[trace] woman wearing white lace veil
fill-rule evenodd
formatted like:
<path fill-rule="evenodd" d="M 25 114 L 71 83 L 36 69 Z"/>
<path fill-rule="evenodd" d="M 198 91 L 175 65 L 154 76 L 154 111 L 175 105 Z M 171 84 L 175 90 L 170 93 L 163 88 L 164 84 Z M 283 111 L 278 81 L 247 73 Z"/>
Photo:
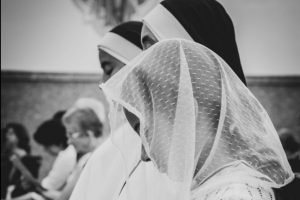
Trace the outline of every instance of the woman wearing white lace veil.
<path fill-rule="evenodd" d="M 169 179 L 168 187 L 169 189 L 167 198 L 161 191 L 156 195 L 156 199 L 175 199 L 186 200 L 193 199 L 197 200 L 208 199 L 245 199 L 266 200 L 275 199 L 272 188 L 279 188 L 290 182 L 294 177 L 275 129 L 266 112 L 262 106 L 231 69 L 217 54 L 202 45 L 185 40 L 173 39 L 159 42 L 140 55 L 102 86 L 103 90 L 110 101 L 111 108 L 110 117 L 112 128 L 114 130 L 114 124 L 121 116 L 117 114 L 119 109 L 124 109 L 127 115 L 134 115 L 137 120 L 128 120 L 140 135 L 146 154 L 163 176 Z M 149 193 L 146 193 L 144 199 L 148 199 Z M 135 188 L 130 188 L 133 193 Z"/>

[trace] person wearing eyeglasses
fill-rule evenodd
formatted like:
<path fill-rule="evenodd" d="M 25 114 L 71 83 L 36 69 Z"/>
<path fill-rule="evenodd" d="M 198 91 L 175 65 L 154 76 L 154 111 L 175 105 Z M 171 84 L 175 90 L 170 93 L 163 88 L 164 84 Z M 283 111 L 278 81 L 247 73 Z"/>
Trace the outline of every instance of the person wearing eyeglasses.
<path fill-rule="evenodd" d="M 60 195 L 54 199 L 61 200 L 67 200 L 70 196 L 81 173 L 92 152 L 106 140 L 106 134 L 103 129 L 105 120 L 105 110 L 103 104 L 99 101 L 89 98 L 82 98 L 77 101 L 63 116 L 63 123 L 66 128 L 67 135 L 69 144 L 73 145 L 76 150 L 77 154 L 77 163 L 72 173 L 68 179 L 67 183 Z"/>

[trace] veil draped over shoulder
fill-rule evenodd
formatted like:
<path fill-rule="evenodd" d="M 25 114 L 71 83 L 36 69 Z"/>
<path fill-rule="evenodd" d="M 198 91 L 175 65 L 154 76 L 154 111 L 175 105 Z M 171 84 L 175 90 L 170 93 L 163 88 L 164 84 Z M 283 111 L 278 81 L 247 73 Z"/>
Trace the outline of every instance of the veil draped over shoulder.
<path fill-rule="evenodd" d="M 161 175 L 168 177 L 171 193 L 175 196 L 169 199 L 191 199 L 191 195 L 200 189 L 203 184 L 214 176 L 219 177 L 210 187 L 219 184 L 224 184 L 240 182 L 256 184 L 276 188 L 284 186 L 294 178 L 276 131 L 266 111 L 254 96 L 240 80 L 222 58 L 204 46 L 190 41 L 179 39 L 172 39 L 159 42 L 137 57 L 133 61 L 123 68 L 111 79 L 101 86 L 111 105 L 110 117 L 112 130 L 122 116 L 118 114 L 121 109 L 126 109 L 137 116 L 140 122 L 140 136 L 146 152 Z M 116 144 L 122 152 L 122 144 Z M 126 162 L 126 155 L 123 161 Z"/>

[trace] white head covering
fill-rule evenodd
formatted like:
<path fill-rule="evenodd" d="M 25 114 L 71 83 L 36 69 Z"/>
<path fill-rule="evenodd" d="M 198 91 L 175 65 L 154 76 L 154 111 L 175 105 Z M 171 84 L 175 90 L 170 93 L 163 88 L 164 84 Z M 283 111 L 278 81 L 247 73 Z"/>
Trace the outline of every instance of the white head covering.
<path fill-rule="evenodd" d="M 103 50 L 125 64 L 126 64 L 139 54 L 142 50 L 142 47 L 140 41 L 140 36 L 142 25 L 142 23 L 137 21 L 130 21 L 123 23 L 115 27 L 104 35 L 98 46 L 98 49 L 102 49 Z"/>
<path fill-rule="evenodd" d="M 160 40 L 174 38 L 181 38 L 193 41 L 192 37 L 189 34 L 178 21 L 165 7 L 160 4 L 158 4 L 155 8 L 151 10 L 152 11 L 143 18 L 143 23 L 147 26 L 157 39 Z"/>
<path fill-rule="evenodd" d="M 105 123 L 106 119 L 106 112 L 103 103 L 95 99 L 91 98 L 79 98 L 70 109 L 66 112 L 65 116 L 67 116 L 79 109 L 85 109 L 87 108 L 93 110 L 99 119 L 102 123 Z"/>
<path fill-rule="evenodd" d="M 120 107 L 128 110 L 137 116 L 140 121 L 140 137 L 147 153 L 158 170 L 170 178 L 170 186 L 173 190 L 173 195 L 170 199 L 189 200 L 192 192 L 200 188 L 201 184 L 218 172 L 239 165 L 243 166 L 241 172 L 224 174 L 218 180 L 228 183 L 236 182 L 249 183 L 255 183 L 277 188 L 285 185 L 293 179 L 293 174 L 289 165 L 275 129 L 264 108 L 224 61 L 216 54 L 202 45 L 185 40 L 173 39 L 159 42 L 137 57 L 128 65 L 123 68 L 101 87 L 110 101 L 111 107 L 110 117 L 112 128 L 114 130 L 114 122 L 119 121 L 117 111 Z"/>
<path fill-rule="evenodd" d="M 122 62 L 126 64 L 142 51 L 141 50 L 141 49 L 136 46 L 132 43 L 123 38 L 117 34 L 116 34 L 112 32 L 107 32 L 100 42 L 98 46 L 97 47 L 102 49 Z"/>
<path fill-rule="evenodd" d="M 239 56 L 239 54 L 235 38 L 234 26 L 230 17 L 222 5 L 217 0 L 164 0 L 159 4 L 144 17 L 143 22 L 150 30 L 159 41 L 164 39 L 179 38 L 194 41 L 203 45 L 215 52 L 229 65 L 242 81 L 246 84 L 246 82 Z"/>

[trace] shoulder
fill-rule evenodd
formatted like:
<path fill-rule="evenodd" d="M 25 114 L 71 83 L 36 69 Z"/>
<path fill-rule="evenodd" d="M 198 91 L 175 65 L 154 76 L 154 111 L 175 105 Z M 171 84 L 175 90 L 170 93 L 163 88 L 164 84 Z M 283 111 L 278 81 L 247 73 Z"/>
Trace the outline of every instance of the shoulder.
<path fill-rule="evenodd" d="M 66 149 L 60 152 L 56 158 L 55 163 L 63 163 L 65 166 L 65 164 L 69 165 L 73 165 L 73 167 L 76 163 L 76 159 L 77 155 L 75 148 L 71 145 L 69 145 Z"/>

